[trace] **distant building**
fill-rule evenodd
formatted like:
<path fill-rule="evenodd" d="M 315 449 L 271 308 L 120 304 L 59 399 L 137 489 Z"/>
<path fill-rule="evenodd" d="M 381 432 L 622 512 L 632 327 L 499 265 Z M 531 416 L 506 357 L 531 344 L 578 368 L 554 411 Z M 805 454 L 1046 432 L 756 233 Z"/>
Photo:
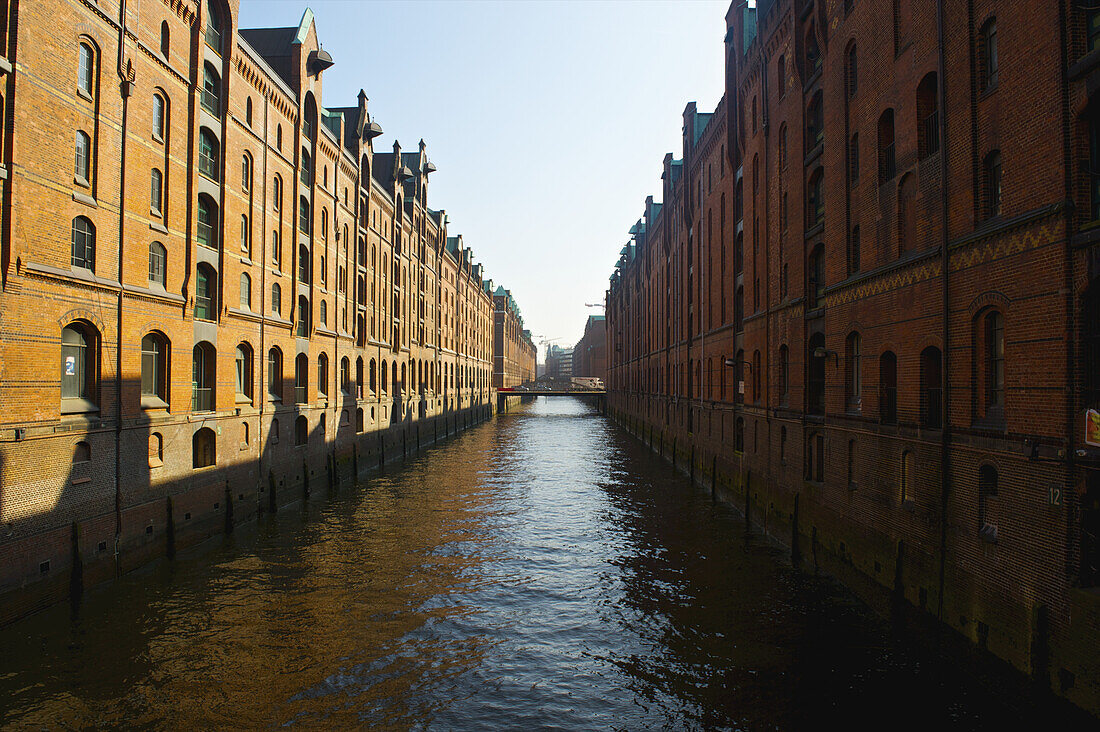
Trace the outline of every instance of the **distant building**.
<path fill-rule="evenodd" d="M 604 315 L 593 315 L 588 318 L 584 334 L 573 349 L 572 366 L 572 376 L 582 376 L 597 377 L 603 380 L 606 376 L 607 365 L 606 348 L 606 320 Z"/>
<path fill-rule="evenodd" d="M 574 350 L 562 347 L 551 345 L 548 349 L 546 363 L 546 375 L 551 379 L 569 378 L 573 372 L 572 356 Z"/>
<path fill-rule="evenodd" d="M 493 292 L 494 315 L 493 386 L 497 388 L 509 387 L 535 380 L 537 350 L 532 340 L 530 331 L 523 329 L 523 320 L 518 306 L 509 291 L 500 286 Z"/>

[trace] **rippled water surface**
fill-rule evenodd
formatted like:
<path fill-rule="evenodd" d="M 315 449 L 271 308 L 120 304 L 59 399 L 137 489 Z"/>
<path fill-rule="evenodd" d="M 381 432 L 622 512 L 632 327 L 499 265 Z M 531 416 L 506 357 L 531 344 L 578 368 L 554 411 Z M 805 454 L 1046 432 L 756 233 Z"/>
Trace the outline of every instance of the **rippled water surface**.
<path fill-rule="evenodd" d="M 90 593 L 77 619 L 58 607 L 0 631 L 0 724 L 39 727 L 252 728 L 278 726 L 414 729 L 803 729 L 829 723 L 858 728 L 925 722 L 945 726 L 1012 726 L 1036 711 L 1016 696 L 970 678 L 920 647 L 900 648 L 885 624 L 828 582 L 791 569 L 781 548 L 745 531 L 741 520 L 577 400 L 545 399 L 481 425 L 362 484 L 240 528 L 224 541 Z"/>

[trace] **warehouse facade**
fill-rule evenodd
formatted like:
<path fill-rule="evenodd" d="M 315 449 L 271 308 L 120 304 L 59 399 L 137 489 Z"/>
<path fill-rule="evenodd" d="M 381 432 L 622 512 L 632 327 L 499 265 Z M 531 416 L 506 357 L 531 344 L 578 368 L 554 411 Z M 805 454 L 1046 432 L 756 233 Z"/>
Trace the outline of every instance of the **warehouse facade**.
<path fill-rule="evenodd" d="M 607 296 L 610 405 L 617 418 L 696 477 L 728 492 L 754 521 L 789 544 L 796 559 L 826 568 L 862 594 L 918 608 L 1082 706 L 1098 711 L 1100 625 L 1100 437 L 1085 429 L 1100 396 L 1100 262 L 1095 223 L 1100 217 L 1100 107 L 1090 95 L 1100 73 L 1100 13 L 1089 3 L 957 0 L 758 0 L 755 7 L 733 0 L 726 18 L 726 92 L 713 113 L 685 109 L 681 158 L 664 159 L 661 203 L 649 198 L 624 247 Z"/>

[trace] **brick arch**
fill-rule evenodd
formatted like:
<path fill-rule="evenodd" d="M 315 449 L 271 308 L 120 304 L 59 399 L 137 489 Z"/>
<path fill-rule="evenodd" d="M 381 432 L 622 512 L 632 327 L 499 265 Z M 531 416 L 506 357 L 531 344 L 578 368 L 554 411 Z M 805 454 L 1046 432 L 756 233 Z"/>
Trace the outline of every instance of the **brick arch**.
<path fill-rule="evenodd" d="M 88 310 L 80 308 L 73 308 L 57 319 L 58 329 L 63 328 L 75 321 L 82 320 L 89 322 L 96 327 L 102 337 L 105 332 L 105 327 L 103 321 L 94 313 Z"/>
<path fill-rule="evenodd" d="M 972 318 L 982 311 L 990 307 L 996 307 L 1004 311 L 1012 300 L 999 291 L 987 291 L 980 294 L 972 301 L 968 307 L 969 316 Z"/>

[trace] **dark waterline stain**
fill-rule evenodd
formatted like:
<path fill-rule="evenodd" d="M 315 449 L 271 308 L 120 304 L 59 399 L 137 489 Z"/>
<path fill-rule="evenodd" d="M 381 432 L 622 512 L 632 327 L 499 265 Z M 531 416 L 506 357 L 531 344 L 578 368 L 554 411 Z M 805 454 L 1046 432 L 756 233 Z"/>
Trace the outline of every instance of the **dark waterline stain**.
<path fill-rule="evenodd" d="M 745 529 L 743 521 L 579 401 L 545 398 L 412 458 L 402 468 L 294 512 L 266 516 L 250 530 L 239 530 L 215 547 L 187 554 L 90 594 L 76 620 L 57 607 L 0 631 L 0 724 L 31 727 L 248 728 L 280 726 L 406 729 L 800 729 L 839 725 L 848 728 L 1014 728 L 1029 720 L 1053 722 L 1048 711 L 891 632 L 889 626 L 828 580 L 793 570 L 780 547 Z"/>

